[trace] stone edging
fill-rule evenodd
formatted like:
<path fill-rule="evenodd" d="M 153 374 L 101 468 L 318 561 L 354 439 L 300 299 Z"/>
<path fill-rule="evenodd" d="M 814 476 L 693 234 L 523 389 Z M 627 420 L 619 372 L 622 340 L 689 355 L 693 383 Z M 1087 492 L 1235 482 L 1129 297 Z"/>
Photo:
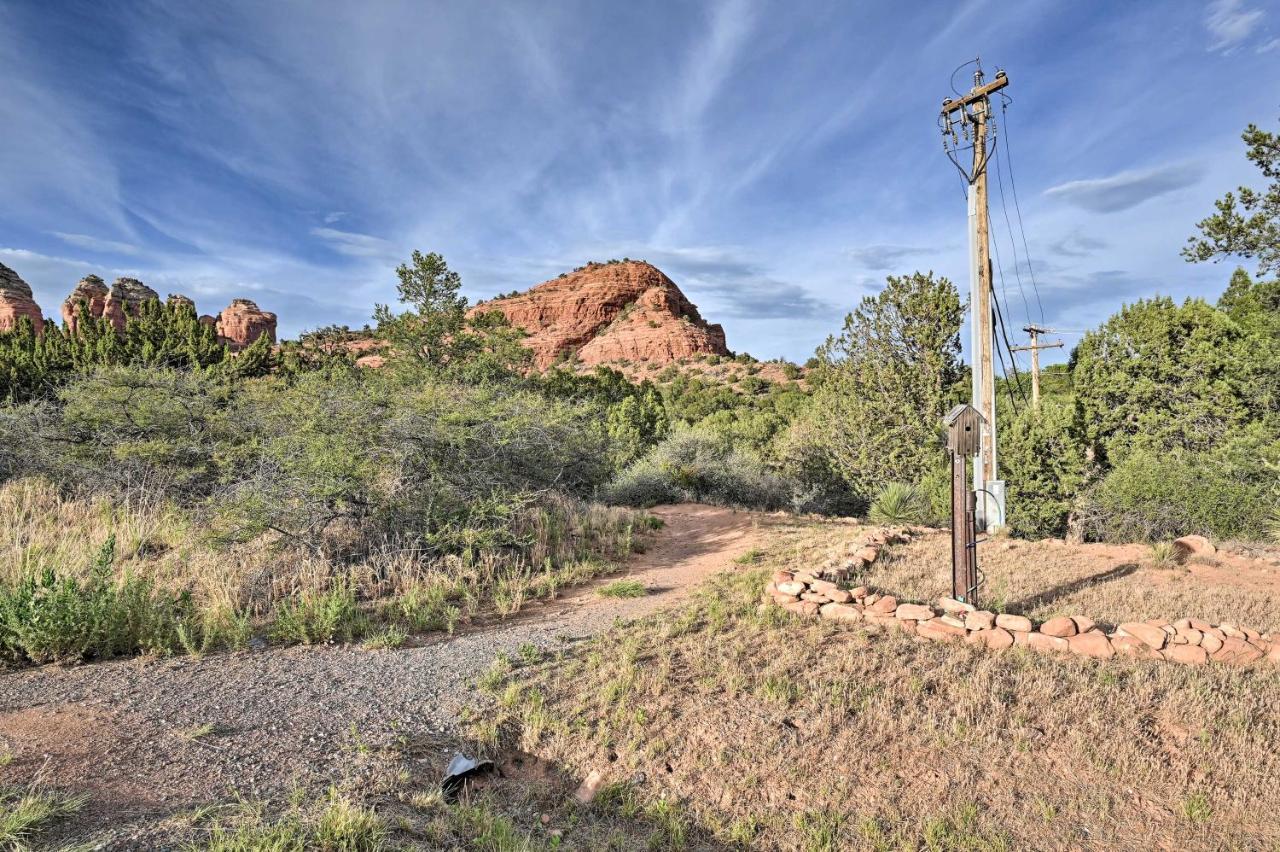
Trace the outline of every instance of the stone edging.
<path fill-rule="evenodd" d="M 1227 623 L 1216 625 L 1187 617 L 1171 623 L 1160 620 L 1123 623 L 1109 635 L 1085 616 L 1056 617 L 1039 624 L 1024 616 L 992 613 L 950 598 L 940 598 L 936 606 L 898 601 L 893 595 L 875 592 L 863 585 L 849 590 L 841 587 L 853 572 L 874 562 L 885 545 L 911 541 L 909 531 L 873 530 L 863 542 L 848 547 L 844 558 L 812 571 L 776 572 L 762 594 L 762 611 L 776 605 L 797 615 L 897 629 L 925 640 L 958 641 L 999 650 L 1020 644 L 1037 650 L 1067 652 L 1101 659 L 1121 655 L 1198 665 L 1211 661 L 1242 665 L 1265 659 L 1280 665 L 1280 638 Z"/>

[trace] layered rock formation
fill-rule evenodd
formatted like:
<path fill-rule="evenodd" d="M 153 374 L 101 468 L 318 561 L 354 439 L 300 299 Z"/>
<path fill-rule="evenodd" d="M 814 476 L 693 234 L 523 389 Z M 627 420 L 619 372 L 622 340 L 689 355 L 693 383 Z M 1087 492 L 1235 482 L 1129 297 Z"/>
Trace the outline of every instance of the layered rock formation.
<path fill-rule="evenodd" d="M 14 330 L 21 318 L 26 317 L 30 319 L 36 332 L 40 334 L 43 330 L 43 318 L 39 306 L 35 303 L 30 286 L 12 269 L 0 263 L 0 332 Z"/>
<path fill-rule="evenodd" d="M 246 299 L 233 299 L 229 307 L 222 311 L 217 321 L 216 328 L 219 338 L 234 351 L 238 351 L 250 345 L 264 335 L 274 344 L 276 338 L 277 318 L 274 313 L 261 311 L 254 301 Z"/>
<path fill-rule="evenodd" d="M 108 289 L 99 275 L 89 275 L 82 279 L 63 302 L 61 312 L 64 323 L 73 334 L 77 329 L 81 306 L 87 306 L 89 315 L 94 318 L 106 317 L 116 330 L 123 330 L 128 316 L 137 316 L 145 302 L 160 299 L 157 293 L 137 279 L 124 277 L 118 278 Z"/>
<path fill-rule="evenodd" d="M 582 269 L 538 285 L 524 293 L 482 302 L 470 312 L 501 311 L 511 324 L 527 331 L 526 345 L 533 351 L 536 365 L 542 369 L 573 355 L 585 366 L 625 361 L 665 364 L 678 359 L 706 354 L 729 355 L 722 326 L 705 322 L 695 307 L 666 275 L 647 262 L 631 261 L 605 264 L 590 264 Z"/>
<path fill-rule="evenodd" d="M 92 318 L 106 317 L 117 330 L 124 330 L 127 316 L 137 316 L 145 302 L 159 300 L 159 295 L 139 280 L 131 278 L 119 278 L 109 289 L 97 275 L 88 275 L 80 281 L 62 305 L 62 318 L 72 333 L 76 331 L 82 304 L 86 306 Z M 263 311 L 251 300 L 235 299 L 217 318 L 206 315 L 199 318 L 201 323 L 215 328 L 220 340 L 234 351 L 240 351 L 265 334 L 273 344 L 276 338 L 277 319 L 275 314 Z M 171 306 L 181 304 L 194 308 L 194 302 L 182 294 L 171 294 L 166 301 Z"/>

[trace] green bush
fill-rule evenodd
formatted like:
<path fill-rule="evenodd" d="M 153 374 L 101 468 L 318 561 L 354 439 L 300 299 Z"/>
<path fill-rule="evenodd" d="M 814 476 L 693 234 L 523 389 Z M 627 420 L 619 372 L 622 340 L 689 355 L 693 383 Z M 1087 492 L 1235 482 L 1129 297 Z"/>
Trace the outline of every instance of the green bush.
<path fill-rule="evenodd" d="M 327 591 L 318 593 L 304 593 L 294 598 L 282 601 L 277 607 L 275 621 L 271 629 L 271 636 L 279 641 L 310 645 L 338 641 L 350 642 L 362 637 L 368 628 L 368 619 L 360 609 L 354 588 L 345 583 L 338 583 Z"/>
<path fill-rule="evenodd" d="M 662 503 L 691 501 L 774 510 L 790 502 L 790 488 L 785 480 L 769 470 L 757 459 L 741 452 L 720 438 L 696 430 L 682 430 L 668 437 L 647 456 L 629 467 L 605 489 L 605 496 L 610 502 L 647 508 Z"/>
<path fill-rule="evenodd" d="M 1127 455 L 1105 477 L 1082 494 L 1080 511 L 1084 531 L 1090 538 L 1109 541 L 1162 541 L 1189 534 L 1199 534 L 1218 539 L 1262 540 L 1268 537 L 1267 521 L 1275 506 L 1272 495 L 1277 476 L 1263 462 L 1280 457 L 1280 443 L 1266 441 L 1257 429 L 1235 436 L 1223 449 L 1207 452 L 1136 450 Z"/>
<path fill-rule="evenodd" d="M 923 489 L 911 484 L 901 483 L 890 483 L 881 490 L 870 506 L 869 517 L 872 522 L 885 525 L 922 524 L 931 520 L 932 510 L 929 496 Z"/>
<path fill-rule="evenodd" d="M 1068 520 L 1084 482 L 1087 468 L 1082 445 L 1073 428 L 1074 408 L 1068 402 L 1045 398 L 1037 411 L 1026 407 L 1002 427 L 1000 434 L 999 461 L 1002 478 L 1006 480 L 1007 523 L 1016 535 L 1032 538 L 1060 537 L 1066 532 Z"/>
<path fill-rule="evenodd" d="M 97 564 L 87 579 L 59 575 L 52 567 L 30 573 L 11 586 L 0 587 L 0 656 L 11 662 L 31 662 L 39 664 L 62 661 L 84 661 L 140 653 L 167 653 L 179 647 L 179 629 L 193 617 L 188 595 L 171 596 L 158 591 L 150 581 L 127 575 L 117 580 L 110 575 L 115 546 L 114 537 L 105 544 Z"/>

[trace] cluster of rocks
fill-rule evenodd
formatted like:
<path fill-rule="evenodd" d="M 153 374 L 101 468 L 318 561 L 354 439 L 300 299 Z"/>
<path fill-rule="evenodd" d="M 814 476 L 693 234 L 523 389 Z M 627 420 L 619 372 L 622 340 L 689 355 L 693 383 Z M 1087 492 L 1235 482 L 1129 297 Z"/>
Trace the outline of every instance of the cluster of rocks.
<path fill-rule="evenodd" d="M 860 569 L 874 562 L 885 545 L 912 539 L 908 531 L 874 531 L 866 540 L 849 546 L 844 554 L 811 571 L 777 571 L 762 593 L 762 610 L 776 605 L 797 615 L 899 630 L 924 640 L 959 641 L 994 649 L 1024 646 L 1041 651 L 1070 653 L 1104 659 L 1119 655 L 1199 665 L 1210 661 L 1233 664 L 1250 664 L 1266 659 L 1280 664 L 1280 638 L 1228 623 L 1215 625 L 1189 617 L 1172 622 L 1157 620 L 1122 623 L 1109 633 L 1090 619 L 1082 616 L 1055 617 L 1038 624 L 1025 616 L 985 611 L 953 598 L 941 598 L 933 605 L 899 601 L 895 596 L 863 586 L 844 588 L 846 581 Z"/>
<path fill-rule="evenodd" d="M 98 275 L 89 275 L 80 280 L 61 306 L 62 320 L 70 333 L 76 333 L 83 305 L 92 318 L 105 318 L 118 330 L 124 330 L 127 317 L 139 315 L 144 303 L 160 300 L 157 292 L 135 278 L 121 277 L 109 286 Z M 275 314 L 260 310 L 253 301 L 246 299 L 233 299 L 230 305 L 217 316 L 204 315 L 199 318 L 201 322 L 214 328 L 220 340 L 234 351 L 239 351 L 265 335 L 273 344 L 276 339 L 277 318 Z M 30 318 L 37 332 L 43 332 L 44 321 L 40 307 L 34 300 L 31 288 L 14 270 L 0 264 L 0 332 L 13 330 L 21 316 Z M 194 307 L 194 302 L 185 296 L 175 294 L 168 297 L 168 304 L 183 304 Z"/>

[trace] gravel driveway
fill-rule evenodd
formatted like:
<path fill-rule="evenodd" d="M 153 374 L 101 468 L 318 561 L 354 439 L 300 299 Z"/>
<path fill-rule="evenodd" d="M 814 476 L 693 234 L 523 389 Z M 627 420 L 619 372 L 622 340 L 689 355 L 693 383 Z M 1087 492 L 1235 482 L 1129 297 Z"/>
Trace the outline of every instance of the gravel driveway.
<path fill-rule="evenodd" d="M 0 744 L 14 756 L 0 771 L 3 786 L 39 782 L 61 790 L 85 792 L 90 799 L 73 825 L 77 836 L 109 837 L 108 845 L 126 848 L 141 844 L 150 825 L 192 807 L 235 797 L 277 799 L 297 787 L 318 787 L 357 775 L 365 758 L 383 745 L 410 743 L 423 764 L 438 765 L 460 743 L 459 716 L 473 694 L 475 682 L 501 651 L 514 656 L 526 642 L 544 649 L 588 638 L 622 619 L 636 618 L 673 604 L 706 576 L 732 567 L 733 559 L 754 546 L 771 517 L 697 504 L 656 508 L 667 524 L 627 566 L 626 575 L 643 583 L 650 593 L 642 598 L 616 599 L 597 596 L 592 583 L 552 603 L 532 606 L 516 618 L 477 626 L 451 637 L 428 638 L 421 646 L 376 652 L 353 646 L 271 648 L 195 659 L 125 660 L 67 668 L 51 666 L 0 675 Z"/>

